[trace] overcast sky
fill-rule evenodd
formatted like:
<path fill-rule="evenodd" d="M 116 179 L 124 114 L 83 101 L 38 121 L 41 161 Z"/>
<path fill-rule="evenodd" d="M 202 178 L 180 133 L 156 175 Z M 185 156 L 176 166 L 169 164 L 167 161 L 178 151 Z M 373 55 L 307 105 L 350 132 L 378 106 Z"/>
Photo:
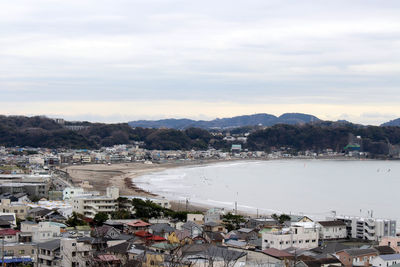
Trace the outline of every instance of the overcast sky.
<path fill-rule="evenodd" d="M 168 117 L 206 119 L 263 112 L 279 115 L 285 112 L 301 112 L 313 114 L 323 119 L 346 119 L 357 123 L 378 124 L 400 116 L 400 0 L 357 1 L 347 0 L 324 1 L 280 0 L 212 0 L 193 1 L 185 0 L 98 0 L 94 1 L 76 0 L 17 0 L 0 2 L 0 114 L 45 115 L 70 119 L 113 122 L 140 119 L 155 119 Z"/>

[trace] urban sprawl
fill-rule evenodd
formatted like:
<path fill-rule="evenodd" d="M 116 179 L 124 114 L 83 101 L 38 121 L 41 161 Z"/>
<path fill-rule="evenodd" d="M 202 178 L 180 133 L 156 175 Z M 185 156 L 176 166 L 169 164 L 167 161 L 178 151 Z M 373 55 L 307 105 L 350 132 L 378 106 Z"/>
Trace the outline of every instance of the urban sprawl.
<path fill-rule="evenodd" d="M 135 163 L 152 165 L 167 162 L 200 162 L 204 160 L 257 159 L 268 159 L 293 157 L 287 148 L 279 148 L 269 153 L 244 151 L 240 144 L 246 137 L 226 136 L 233 144 L 230 152 L 216 150 L 200 151 L 156 151 L 142 149 L 139 143 L 132 145 L 122 145 L 96 150 L 82 150 L 0 147 L 0 194 L 1 200 L 0 215 L 1 261 L 4 266 L 61 266 L 65 267 L 92 266 L 272 266 L 400 266 L 400 236 L 396 235 L 396 220 L 374 218 L 372 211 L 365 217 L 338 216 L 334 212 L 323 221 L 305 215 L 275 214 L 261 217 L 241 214 L 236 211 L 217 207 L 199 210 L 184 204 L 177 210 L 170 201 L 159 196 L 121 195 L 121 188 L 109 185 L 104 192 L 96 191 L 88 181 L 82 181 L 79 185 L 73 182 L 63 167 L 88 164 L 101 164 L 106 165 Z M 364 157 L 357 144 L 357 136 L 342 155 L 328 149 L 318 154 L 308 150 L 295 157 Z"/>

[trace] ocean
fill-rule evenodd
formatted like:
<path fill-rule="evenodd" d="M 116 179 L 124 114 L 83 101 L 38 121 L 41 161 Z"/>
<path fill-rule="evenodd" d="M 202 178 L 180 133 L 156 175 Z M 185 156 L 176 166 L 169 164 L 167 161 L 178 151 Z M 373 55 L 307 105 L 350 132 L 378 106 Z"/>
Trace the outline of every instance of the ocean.
<path fill-rule="evenodd" d="M 269 161 L 245 161 L 225 162 L 200 166 L 180 167 L 146 175 L 133 179 L 137 186 L 172 200 L 212 206 L 223 207 L 229 210 L 233 210 L 236 202 L 238 210 L 265 215 L 273 213 L 303 214 L 323 219 L 334 211 L 339 215 L 370 216 L 400 220 L 400 215 L 398 205 L 398 198 L 400 190 L 400 161 L 359 160 L 271 160 Z"/>

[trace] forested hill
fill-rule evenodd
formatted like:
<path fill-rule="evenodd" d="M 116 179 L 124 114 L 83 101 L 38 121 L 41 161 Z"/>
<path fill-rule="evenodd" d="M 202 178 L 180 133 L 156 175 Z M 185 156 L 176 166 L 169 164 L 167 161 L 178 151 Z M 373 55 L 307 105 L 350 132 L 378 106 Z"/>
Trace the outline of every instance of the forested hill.
<path fill-rule="evenodd" d="M 148 149 L 167 150 L 205 150 L 210 148 L 221 149 L 228 151 L 233 143 L 223 140 L 223 135 L 214 133 L 200 128 L 189 128 L 184 130 L 164 129 L 133 128 L 126 124 L 108 124 L 83 122 L 59 124 L 53 120 L 43 117 L 0 116 L 0 146 L 22 146 L 56 148 L 97 148 L 119 144 L 129 144 L 138 141 L 143 142 L 143 147 Z M 242 143 L 242 147 L 251 151 L 270 151 L 275 148 L 289 147 L 294 151 L 312 150 L 317 152 L 327 148 L 330 148 L 337 152 L 341 152 L 348 143 L 350 135 L 362 137 L 362 150 L 370 153 L 387 155 L 392 145 L 400 145 L 400 127 L 385 127 L 356 125 L 346 122 L 329 122 L 325 121 L 313 124 L 295 125 L 280 124 L 269 127 L 254 127 L 236 128 L 230 132 L 250 132 L 246 143 Z M 85 126 L 78 130 L 69 130 L 74 126 Z"/>
<path fill-rule="evenodd" d="M 248 126 L 254 126 L 258 125 L 265 126 L 270 126 L 278 124 L 289 124 L 291 125 L 304 124 L 321 121 L 316 116 L 299 113 L 285 113 L 278 117 L 270 114 L 260 113 L 261 114 L 246 115 L 229 118 L 215 119 L 210 121 L 185 119 L 168 119 L 151 121 L 147 120 L 132 121 L 128 124 L 133 127 L 156 128 L 186 129 L 192 127 L 207 129 L 219 129 L 234 128 Z"/>

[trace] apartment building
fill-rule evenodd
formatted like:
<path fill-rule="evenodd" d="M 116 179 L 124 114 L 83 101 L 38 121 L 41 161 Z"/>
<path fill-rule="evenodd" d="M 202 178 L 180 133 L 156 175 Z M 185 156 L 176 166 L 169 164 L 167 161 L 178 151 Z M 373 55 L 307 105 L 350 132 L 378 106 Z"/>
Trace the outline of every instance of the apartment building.
<path fill-rule="evenodd" d="M 61 266 L 60 244 L 60 239 L 56 239 L 38 244 L 37 265 L 38 267 L 53 266 Z"/>
<path fill-rule="evenodd" d="M 301 226 L 293 226 L 277 231 L 266 232 L 262 233 L 262 249 L 273 248 L 277 249 L 282 250 L 292 247 L 304 249 L 309 249 L 317 247 L 319 238 L 319 232 L 317 228 L 308 228 Z"/>
<path fill-rule="evenodd" d="M 396 220 L 382 219 L 373 218 L 357 217 L 338 216 L 334 219 L 344 222 L 346 224 L 347 234 L 349 238 L 361 239 L 373 241 L 379 241 L 385 236 L 396 236 Z"/>
<path fill-rule="evenodd" d="M 319 239 L 324 240 L 330 240 L 343 239 L 347 238 L 347 233 L 346 224 L 342 221 L 319 221 L 321 222 L 317 222 L 317 223 L 319 230 Z"/>
<path fill-rule="evenodd" d="M 67 267 L 90 266 L 92 260 L 92 256 L 93 250 L 91 243 L 91 238 L 81 237 L 82 238 L 62 238 L 60 242 L 61 266 Z"/>
<path fill-rule="evenodd" d="M 60 227 L 58 223 L 52 222 L 41 222 L 37 223 L 26 221 L 25 222 L 21 222 L 21 226 L 20 241 L 25 242 L 44 242 L 55 238 L 56 237 L 60 236 Z"/>
<path fill-rule="evenodd" d="M 110 214 L 118 208 L 117 200 L 119 197 L 119 189 L 116 187 L 107 187 L 105 196 L 79 196 L 73 197 L 71 202 L 73 210 L 73 212 L 79 213 L 85 215 L 86 217 L 93 218 L 97 213 L 102 212 Z"/>
<path fill-rule="evenodd" d="M 1 199 L 0 206 L 0 212 L 9 213 L 15 213 L 16 217 L 17 217 L 20 219 L 25 219 L 28 213 L 28 210 L 31 208 L 25 204 L 24 204 L 17 202 L 11 202 L 11 200 L 9 199 Z"/>

